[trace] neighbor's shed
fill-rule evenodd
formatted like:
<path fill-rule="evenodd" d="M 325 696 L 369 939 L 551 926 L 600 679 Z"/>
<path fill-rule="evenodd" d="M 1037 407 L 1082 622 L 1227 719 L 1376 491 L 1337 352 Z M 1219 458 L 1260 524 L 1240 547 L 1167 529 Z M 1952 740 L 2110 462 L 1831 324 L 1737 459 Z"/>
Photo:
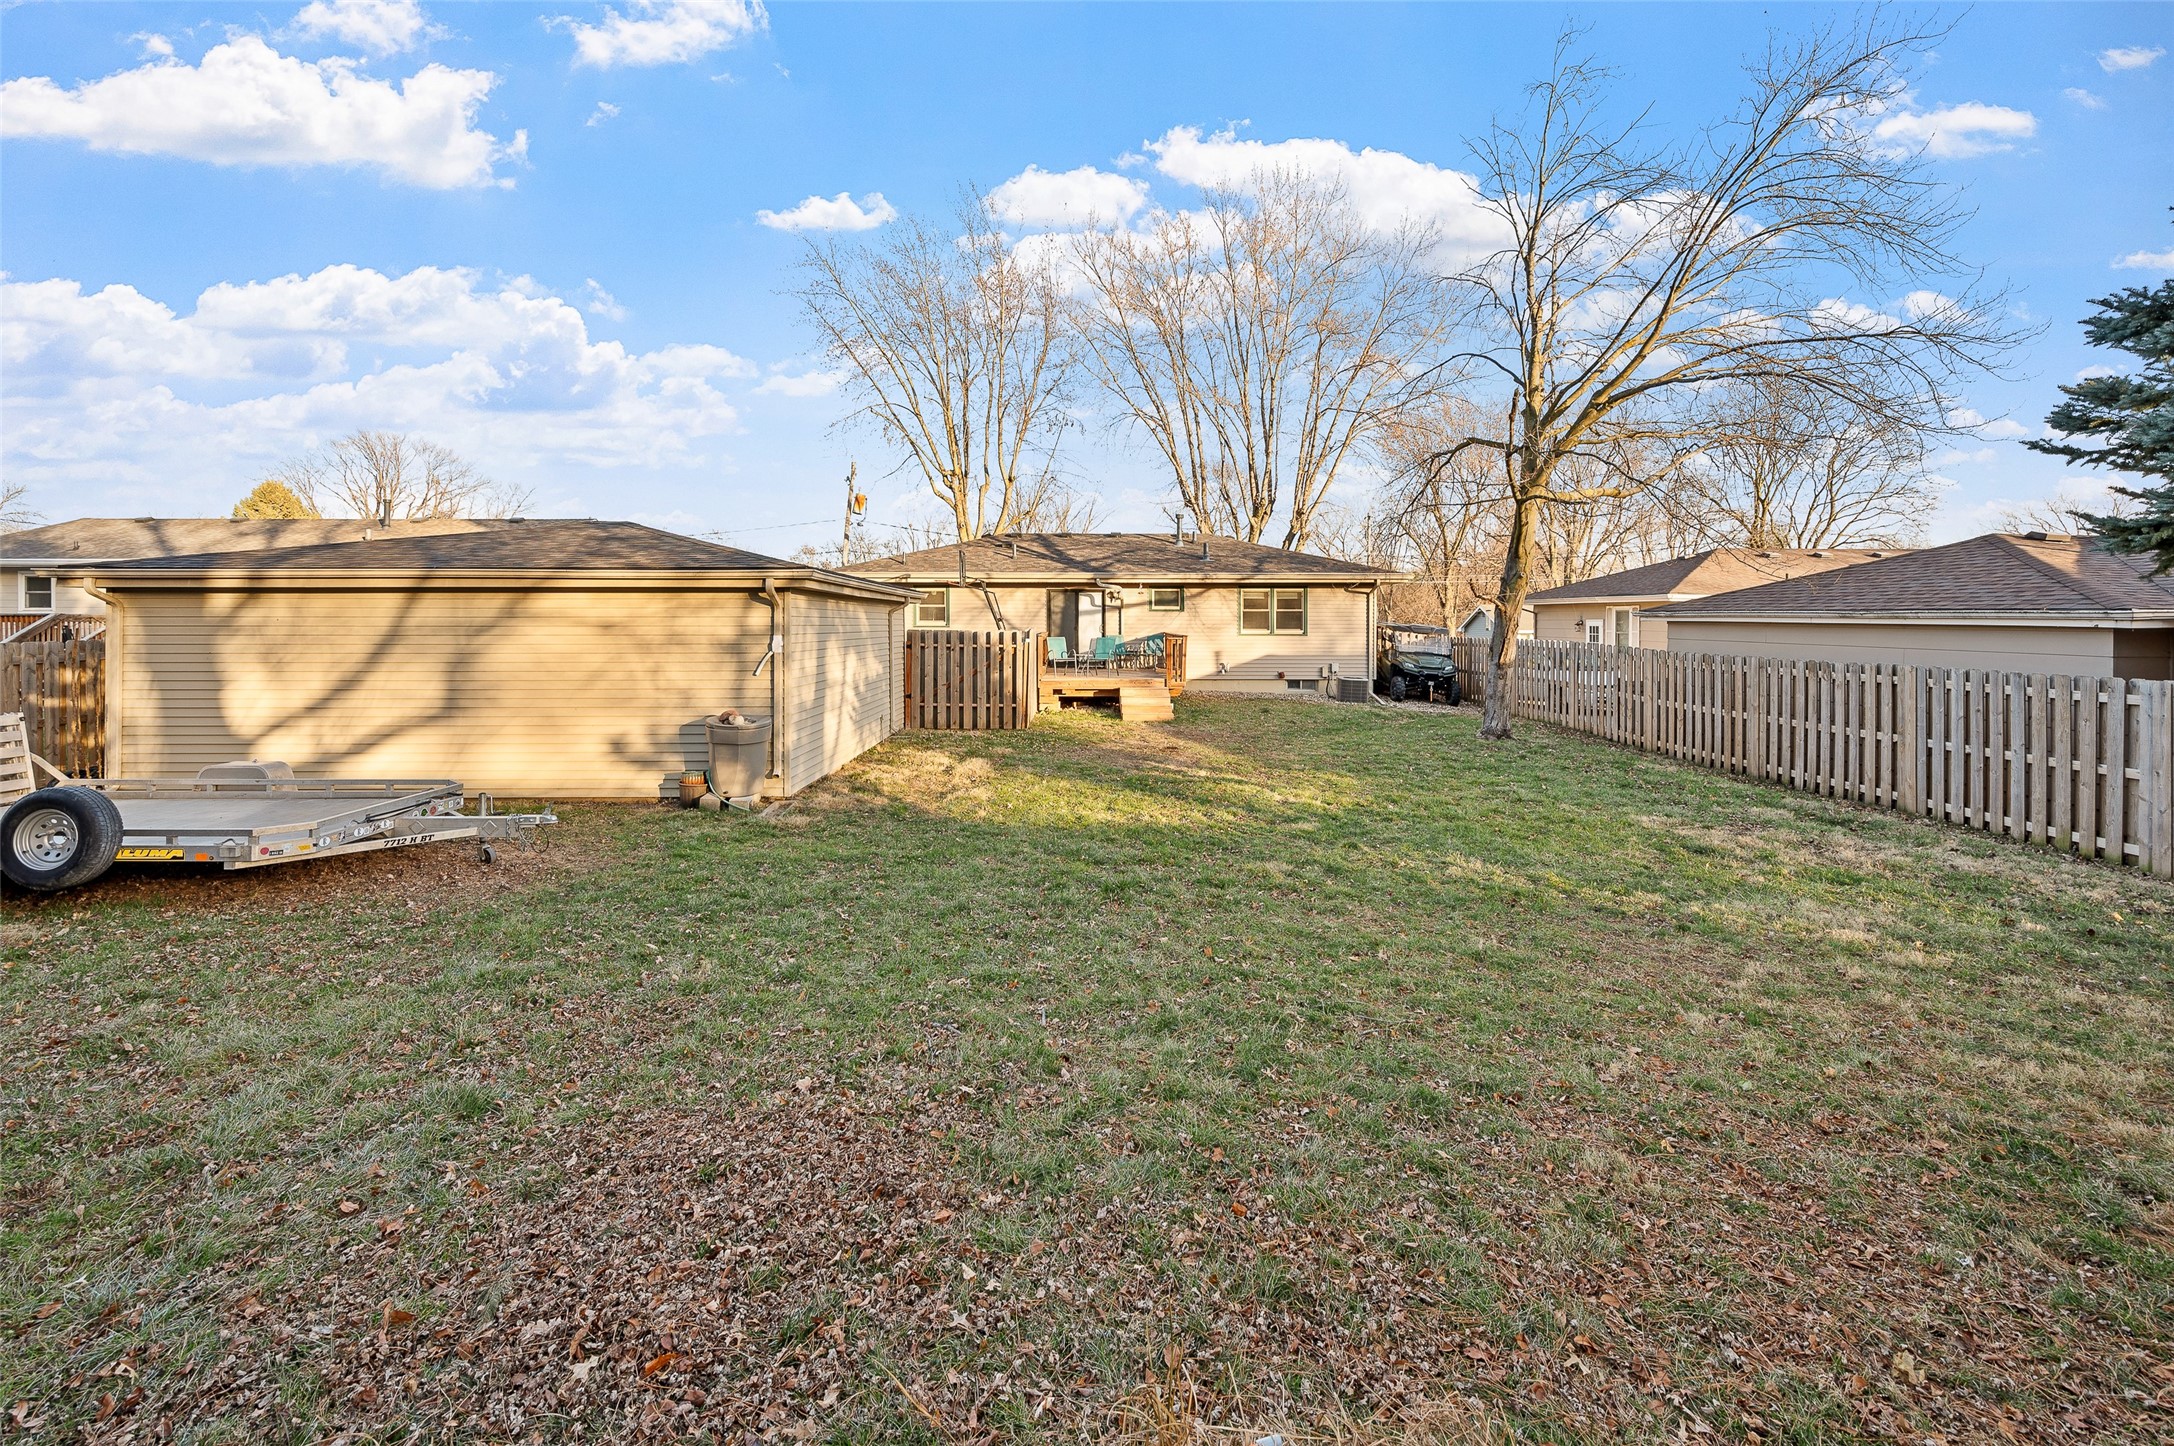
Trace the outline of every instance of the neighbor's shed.
<path fill-rule="evenodd" d="M 117 777 L 187 777 L 204 764 L 239 757 L 280 758 L 309 776 L 457 778 L 471 789 L 525 797 L 656 799 L 708 758 L 702 719 L 727 707 L 776 717 L 766 795 L 790 795 L 832 772 L 904 724 L 900 656 L 911 590 L 620 522 L 527 519 L 471 534 L 396 537 L 256 552 L 158 558 L 104 567 L 86 579 L 109 603 L 107 773 Z"/>

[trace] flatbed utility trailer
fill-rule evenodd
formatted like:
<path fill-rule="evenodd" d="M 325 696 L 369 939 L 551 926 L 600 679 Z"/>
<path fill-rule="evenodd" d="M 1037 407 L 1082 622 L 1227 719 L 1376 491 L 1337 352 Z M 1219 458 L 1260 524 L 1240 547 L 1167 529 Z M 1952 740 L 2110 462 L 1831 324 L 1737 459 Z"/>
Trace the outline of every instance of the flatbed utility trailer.
<path fill-rule="evenodd" d="M 553 813 L 511 814 L 494 813 L 489 795 L 479 795 L 476 813 L 463 812 L 468 798 L 455 780 L 297 779 L 283 762 L 216 764 L 185 780 L 56 779 L 56 785 L 25 793 L 0 813 L 0 871 L 11 886 L 47 892 L 91 882 L 116 862 L 147 864 L 214 864 L 233 870 L 447 841 L 478 840 L 486 862 L 495 857 L 493 844 L 557 821 Z M 0 718 L 0 755 L 12 753 L 7 722 Z M 0 756 L 0 773 L 14 760 Z"/>

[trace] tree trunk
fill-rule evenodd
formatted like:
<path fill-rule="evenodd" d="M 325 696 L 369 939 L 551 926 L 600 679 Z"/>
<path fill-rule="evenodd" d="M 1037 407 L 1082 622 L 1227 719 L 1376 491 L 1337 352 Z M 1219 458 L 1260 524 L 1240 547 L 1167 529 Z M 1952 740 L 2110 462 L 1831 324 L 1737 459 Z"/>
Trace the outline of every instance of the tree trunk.
<path fill-rule="evenodd" d="M 1529 584 L 1531 562 L 1536 543 L 1541 499 L 1531 493 L 1516 499 L 1506 540 L 1504 569 L 1496 607 L 1480 738 L 1503 741 L 1512 737 L 1511 677 L 1518 646 L 1517 630 Z"/>

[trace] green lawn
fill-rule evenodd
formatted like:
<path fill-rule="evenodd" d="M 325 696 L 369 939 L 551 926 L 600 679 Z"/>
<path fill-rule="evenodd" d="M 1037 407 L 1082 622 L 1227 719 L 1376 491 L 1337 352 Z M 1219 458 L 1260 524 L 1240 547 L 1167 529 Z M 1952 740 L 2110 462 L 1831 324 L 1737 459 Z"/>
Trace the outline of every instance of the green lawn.
<path fill-rule="evenodd" d="M 486 868 L 453 846 L 235 876 L 118 875 L 78 896 L 8 904 L 0 1001 L 0 1403 L 29 1435 L 239 1440 L 668 1436 L 826 1441 L 1293 1440 L 2167 1440 L 2174 1421 L 2174 888 L 1989 839 L 1739 783 L 1543 730 L 1487 746 L 1468 714 L 1184 699 L 1174 726 L 1065 713 L 1018 735 L 903 735 L 771 818 L 573 806 L 538 851 Z"/>

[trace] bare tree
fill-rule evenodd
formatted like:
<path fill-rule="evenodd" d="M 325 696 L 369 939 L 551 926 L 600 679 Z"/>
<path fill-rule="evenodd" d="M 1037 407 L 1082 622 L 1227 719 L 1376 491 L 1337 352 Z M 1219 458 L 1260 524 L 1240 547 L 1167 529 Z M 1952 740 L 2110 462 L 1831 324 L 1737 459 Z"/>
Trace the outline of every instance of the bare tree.
<path fill-rule="evenodd" d="M 1491 599 L 1499 572 L 1506 497 L 1497 460 L 1476 450 L 1449 451 L 1455 439 L 1467 434 L 1477 422 L 1465 400 L 1450 395 L 1403 411 L 1382 428 L 1374 450 L 1389 479 L 1373 510 L 1403 539 L 1400 562 L 1412 581 L 1389 588 L 1399 621 L 1421 621 L 1418 611 L 1406 605 L 1406 593 L 1417 589 L 1430 599 L 1425 620 L 1454 628 L 1478 603 Z"/>
<path fill-rule="evenodd" d="M 320 452 L 291 459 L 264 480 L 283 485 L 311 510 L 310 515 L 340 514 L 391 521 L 463 517 L 506 517 L 519 515 L 532 501 L 532 493 L 492 481 L 460 456 L 441 444 L 400 433 L 362 429 L 338 439 Z"/>
<path fill-rule="evenodd" d="M 1516 617 L 1530 584 L 1542 524 L 1550 508 L 1630 495 L 1674 474 L 1704 447 L 1717 386 L 1735 380 L 1781 380 L 1834 399 L 1859 417 L 1904 425 L 1938 424 L 1958 376 L 1983 368 L 2018 335 L 1993 319 L 1999 297 L 1937 294 L 1926 282 L 1963 273 L 1950 245 L 1963 213 L 1916 159 L 1874 134 L 1868 119 L 1893 101 L 1901 67 L 1937 35 L 1889 29 L 1879 17 L 1791 44 L 1777 39 L 1749 69 L 1749 91 L 1734 114 L 1681 146 L 1654 144 L 1640 123 L 1615 125 L 1602 116 L 1606 74 L 1570 58 L 1567 40 L 1519 123 L 1498 123 L 1477 147 L 1483 202 L 1507 239 L 1495 256 L 1459 277 L 1471 342 L 1457 361 L 1489 379 L 1490 421 L 1447 449 L 1484 451 L 1501 459 L 1510 508 L 1497 615 Z M 1507 738 L 1515 630 L 1499 629 L 1493 646 L 1483 737 Z M 1894 313 L 1836 297 L 1850 288 L 1874 299 L 1907 296 Z"/>
<path fill-rule="evenodd" d="M 2063 485 L 2046 498 L 2003 506 L 1994 516 L 2001 530 L 2012 533 L 2039 531 L 2059 535 L 2084 535 L 2096 533 L 2093 516 L 2134 517 L 2141 509 L 2137 502 L 2112 490 L 2101 494 L 2089 488 Z"/>
<path fill-rule="evenodd" d="M 1030 500 L 1046 487 L 1056 445 L 1065 425 L 1072 350 L 1062 291 L 1050 267 L 1011 248 L 975 196 L 958 210 L 956 229 L 909 218 L 881 243 L 810 242 L 797 298 L 858 405 L 851 417 L 869 422 L 919 470 L 961 539 L 1014 529 Z"/>
<path fill-rule="evenodd" d="M 0 481 L 0 533 L 20 530 L 36 525 L 42 521 L 42 516 L 27 505 L 27 484 Z"/>
<path fill-rule="evenodd" d="M 1862 414 L 1829 392 L 1788 379 L 1759 377 L 1735 382 L 1721 389 L 1706 453 L 1684 467 L 1664 492 L 1664 504 L 1699 547 L 1722 545 L 1804 549 L 1901 544 L 1917 534 L 1938 489 L 1927 467 L 1926 428 L 1887 413 Z"/>
<path fill-rule="evenodd" d="M 1046 471 L 1038 475 L 1020 504 L 1013 530 L 1025 532 L 1086 532 L 1095 530 L 1102 519 L 1102 498 L 1051 472 Z"/>
<path fill-rule="evenodd" d="M 1081 309 L 1088 358 L 1099 382 L 1169 467 L 1176 494 L 1202 527 L 1259 542 L 1282 510 L 1285 547 L 1306 547 L 1317 512 L 1342 466 L 1405 404 L 1440 334 L 1439 286 L 1422 264 L 1433 237 L 1415 224 L 1383 235 L 1364 224 L 1335 185 L 1274 171 L 1239 189 L 1212 193 L 1201 212 L 1162 216 L 1146 229 L 1093 231 L 1078 247 L 1078 262 L 1090 299 Z"/>

